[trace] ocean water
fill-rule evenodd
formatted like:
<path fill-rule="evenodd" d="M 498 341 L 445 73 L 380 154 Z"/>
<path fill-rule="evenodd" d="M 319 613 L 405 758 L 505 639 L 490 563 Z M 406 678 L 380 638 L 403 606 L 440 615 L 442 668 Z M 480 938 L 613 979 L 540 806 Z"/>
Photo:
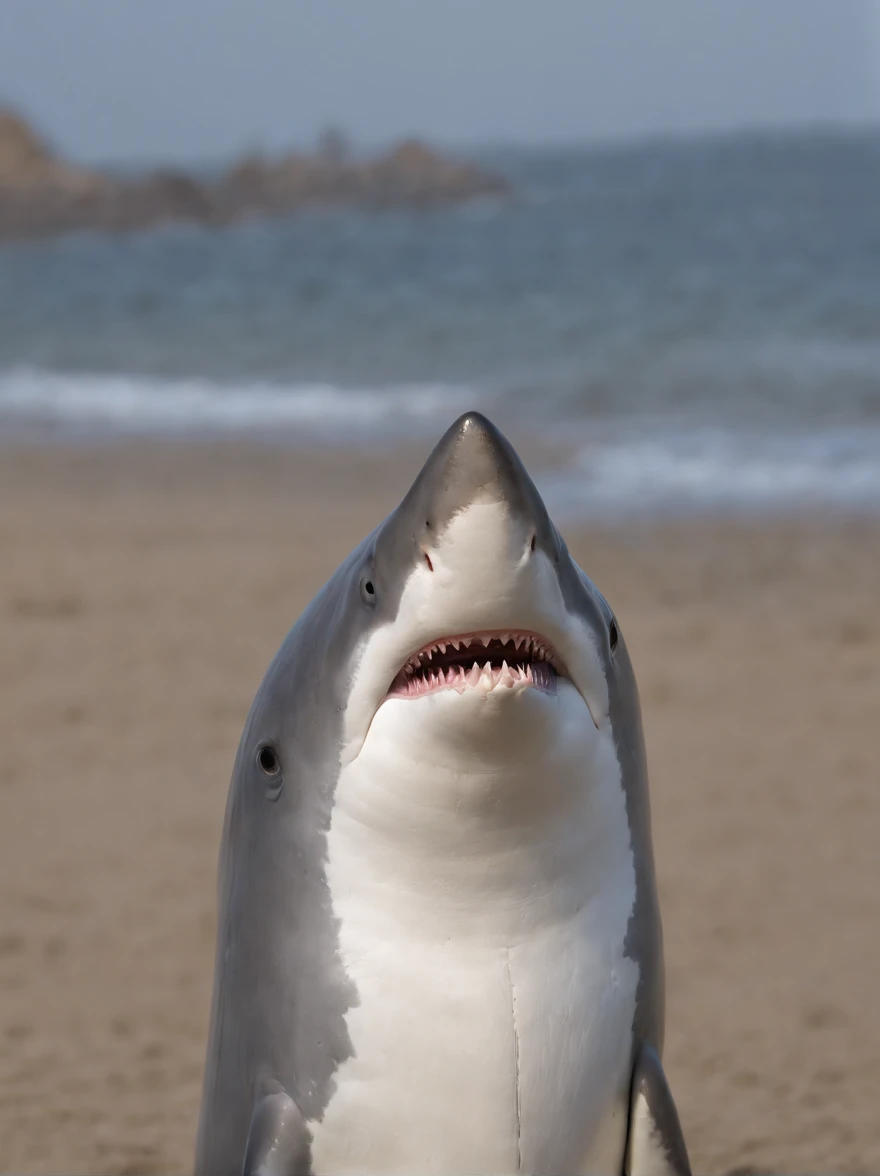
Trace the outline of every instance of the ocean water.
<path fill-rule="evenodd" d="M 880 509 L 880 133 L 754 137 L 548 152 L 488 151 L 482 159 L 512 179 L 516 198 L 429 212 L 313 212 L 279 222 L 251 222 L 220 231 L 179 226 L 120 238 L 83 233 L 60 240 L 0 246 L 0 438 L 241 435 L 287 445 L 368 445 L 413 437 L 430 444 L 461 410 L 481 407 L 517 442 L 537 437 L 551 456 L 538 481 L 557 504 L 576 513 L 655 510 Z"/>

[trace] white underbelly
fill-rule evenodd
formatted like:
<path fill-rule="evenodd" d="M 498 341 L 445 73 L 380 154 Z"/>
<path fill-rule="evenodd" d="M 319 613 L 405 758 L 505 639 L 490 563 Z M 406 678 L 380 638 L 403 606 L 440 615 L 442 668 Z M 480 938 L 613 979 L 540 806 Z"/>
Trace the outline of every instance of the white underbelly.
<path fill-rule="evenodd" d="M 341 926 L 344 953 L 360 999 L 347 1018 L 354 1054 L 336 1073 L 336 1087 L 322 1122 L 312 1124 L 314 1169 L 319 1172 L 619 1172 L 624 1143 L 637 966 L 621 955 L 621 945 L 595 939 L 595 909 L 510 947 L 457 942 L 363 942 L 353 924 Z"/>
<path fill-rule="evenodd" d="M 340 771 L 327 843 L 327 880 L 342 966 L 358 997 L 345 1014 L 352 1052 L 334 1073 L 335 1087 L 320 1122 L 311 1122 L 314 1171 L 319 1172 L 619 1173 L 623 1154 L 638 967 L 623 951 L 635 899 L 635 872 L 619 764 L 610 729 L 596 730 L 576 690 L 561 687 L 547 719 L 545 703 L 524 697 L 492 714 L 471 714 L 478 742 L 471 746 L 457 698 L 438 696 L 437 711 L 455 711 L 432 740 L 406 703 L 379 708 L 363 752 Z M 528 738 L 515 757 L 509 750 L 524 733 Z"/>

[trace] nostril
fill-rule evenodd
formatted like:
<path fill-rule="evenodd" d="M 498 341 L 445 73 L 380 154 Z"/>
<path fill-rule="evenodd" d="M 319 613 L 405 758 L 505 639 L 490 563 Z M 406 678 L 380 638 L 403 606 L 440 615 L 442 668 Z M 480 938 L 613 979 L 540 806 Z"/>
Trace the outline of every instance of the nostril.
<path fill-rule="evenodd" d="M 536 549 L 536 534 L 533 534 L 530 545 L 530 549 L 533 553 Z"/>
<path fill-rule="evenodd" d="M 429 570 L 433 573 L 433 565 L 429 555 L 427 552 L 424 552 L 424 557 Z"/>

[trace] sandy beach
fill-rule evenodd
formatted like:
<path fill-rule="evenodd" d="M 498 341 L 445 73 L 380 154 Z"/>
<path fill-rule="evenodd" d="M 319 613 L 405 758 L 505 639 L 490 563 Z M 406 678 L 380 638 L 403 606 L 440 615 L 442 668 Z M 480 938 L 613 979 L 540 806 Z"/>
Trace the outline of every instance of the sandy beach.
<path fill-rule="evenodd" d="M 247 708 L 268 661 L 301 608 L 354 543 L 396 503 L 424 455 L 304 457 L 264 448 L 158 445 L 93 448 L 45 447 L 0 451 L 0 1046 L 0 1170 L 31 1173 L 182 1173 L 190 1170 L 212 975 L 216 855 L 230 769 Z M 668 993 L 666 1061 L 697 1174 L 748 1170 L 868 1172 L 880 1170 L 880 1001 L 880 790 L 878 786 L 880 695 L 880 524 L 829 519 L 793 522 L 624 524 L 565 530 L 573 553 L 616 606 L 639 676 L 652 778 L 653 817 L 666 939 Z"/>

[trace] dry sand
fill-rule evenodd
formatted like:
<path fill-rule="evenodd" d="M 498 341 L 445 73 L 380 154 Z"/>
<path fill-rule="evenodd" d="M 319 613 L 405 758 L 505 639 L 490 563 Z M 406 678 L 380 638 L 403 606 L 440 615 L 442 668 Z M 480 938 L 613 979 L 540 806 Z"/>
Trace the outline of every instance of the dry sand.
<path fill-rule="evenodd" d="M 212 970 L 215 863 L 228 777 L 246 711 L 271 654 L 313 590 L 406 487 L 417 460 L 297 459 L 267 450 L 153 447 L 88 452 L 59 449 L 0 451 L 0 1036 L 0 1169 L 24 1172 L 178 1172 L 190 1170 Z M 809 524 L 631 526 L 567 533 L 573 551 L 617 607 L 639 673 L 646 724 L 668 967 L 667 1062 L 697 1173 L 752 1167 L 789 1171 L 880 1171 L 880 755 L 880 529 L 819 519 Z"/>

